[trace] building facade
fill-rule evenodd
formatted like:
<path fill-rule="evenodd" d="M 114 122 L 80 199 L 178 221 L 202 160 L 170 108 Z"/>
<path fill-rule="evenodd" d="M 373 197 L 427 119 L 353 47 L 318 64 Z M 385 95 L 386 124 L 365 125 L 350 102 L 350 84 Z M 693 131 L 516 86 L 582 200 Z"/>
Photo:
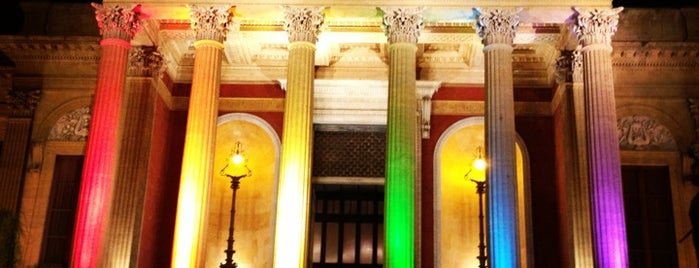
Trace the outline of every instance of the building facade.
<path fill-rule="evenodd" d="M 475 267 L 485 258 L 489 267 L 697 267 L 691 235 L 690 204 L 697 191 L 692 180 L 698 177 L 695 148 L 699 148 L 699 54 L 699 8 L 640 9 L 612 7 L 611 1 L 522 1 L 455 3 L 447 1 L 284 1 L 205 2 L 155 1 L 132 2 L 117 0 L 96 4 L 67 4 L 21 3 L 24 21 L 19 34 L 0 36 L 2 56 L 0 118 L 0 207 L 17 215 L 21 226 L 17 267 L 210 267 L 225 262 L 227 245 L 233 246 L 232 258 L 239 267 Z M 233 191 L 228 157 L 242 148 L 247 169 Z M 489 165 L 484 173 L 473 169 L 470 162 L 482 156 Z M 484 181 L 486 187 L 480 196 L 475 181 Z"/>

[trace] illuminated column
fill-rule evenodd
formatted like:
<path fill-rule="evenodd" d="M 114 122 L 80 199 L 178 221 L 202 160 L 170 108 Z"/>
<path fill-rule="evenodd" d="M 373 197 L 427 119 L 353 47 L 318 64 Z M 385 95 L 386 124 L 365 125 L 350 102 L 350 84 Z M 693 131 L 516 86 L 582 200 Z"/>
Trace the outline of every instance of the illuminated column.
<path fill-rule="evenodd" d="M 520 263 L 518 236 L 517 189 L 516 185 L 515 116 L 514 110 L 512 61 L 513 41 L 519 21 L 517 15 L 519 10 L 498 9 L 486 10 L 476 10 L 478 15 L 477 31 L 484 43 L 485 77 L 485 129 L 486 157 L 489 167 L 486 172 L 488 187 L 487 191 L 488 203 L 488 232 L 489 267 L 519 267 Z"/>
<path fill-rule="evenodd" d="M 417 160 L 416 149 L 419 139 L 416 93 L 416 59 L 417 43 L 420 32 L 423 27 L 422 20 L 423 8 L 382 8 L 384 12 L 383 21 L 389 45 L 389 67 L 386 166 L 385 199 L 385 268 L 406 268 L 415 267 L 416 241 L 416 196 Z"/>
<path fill-rule="evenodd" d="M 314 63 L 317 37 L 320 33 L 324 18 L 322 8 L 312 7 L 294 7 L 284 6 L 285 26 L 289 39 L 289 48 L 284 119 L 277 207 L 274 258 L 274 267 L 280 268 L 295 267 L 306 267 L 307 258 L 311 180 L 313 92 L 314 76 Z"/>
<path fill-rule="evenodd" d="M 592 224 L 595 258 L 595 267 L 628 267 L 628 261 L 623 196 L 616 118 L 616 106 L 614 96 L 611 56 L 612 49 L 611 38 L 616 30 L 618 21 L 618 14 L 623 8 L 597 9 L 585 10 L 575 9 L 573 27 L 582 44 L 583 74 L 586 107 L 587 133 L 588 170 L 590 182 L 590 195 L 592 210 Z"/>
<path fill-rule="evenodd" d="M 105 250 L 101 267 L 136 267 L 139 247 L 139 234 L 144 205 L 144 195 L 148 165 L 147 161 L 149 145 L 151 140 L 150 134 L 152 127 L 153 93 L 154 78 L 158 75 L 162 65 L 162 56 L 153 48 L 136 47 L 131 50 L 127 73 L 128 77 L 124 91 L 124 119 L 121 127 L 122 133 L 119 160 L 119 168 L 114 183 L 106 241 L 110 250 Z"/>
<path fill-rule="evenodd" d="M 24 173 L 27 156 L 28 143 L 31 132 L 32 114 L 39 100 L 40 91 L 36 90 L 26 91 L 22 90 L 10 89 L 8 96 L 8 103 L 11 111 L 11 115 L 8 120 L 3 142 L 3 147 L 0 154 L 0 209 L 5 209 L 14 213 L 18 212 L 19 206 L 20 194 Z"/>
<path fill-rule="evenodd" d="M 584 89 L 583 84 L 582 55 L 580 50 L 563 50 L 557 62 L 557 80 L 559 84 L 559 89 L 565 92 L 562 99 L 563 121 L 563 145 L 565 157 L 565 187 L 567 204 L 568 233 L 570 238 L 569 251 L 572 266 L 581 268 L 594 267 L 593 260 L 593 252 L 590 217 L 590 207 L 589 182 L 587 168 L 587 162 Z"/>
<path fill-rule="evenodd" d="M 71 263 L 71 267 L 96 267 L 100 265 L 99 260 L 105 240 L 104 236 L 109 210 L 113 181 L 115 177 L 119 148 L 119 122 L 121 111 L 126 68 L 131 39 L 141 27 L 141 14 L 139 5 L 134 6 L 131 10 L 118 6 L 108 7 L 97 4 L 93 4 L 96 10 L 96 18 L 102 37 L 101 44 L 101 58 L 94 98 L 89 134 L 87 141 L 79 198 L 77 208 Z"/>
<path fill-rule="evenodd" d="M 195 51 L 195 57 L 184 148 L 173 245 L 172 267 L 204 267 L 203 248 L 202 242 L 205 234 L 208 199 L 213 176 L 216 123 L 217 114 L 223 49 L 223 43 L 229 30 L 233 15 L 233 8 L 221 7 L 204 7 L 190 6 L 191 27 L 195 32 L 196 39 L 194 43 Z"/>

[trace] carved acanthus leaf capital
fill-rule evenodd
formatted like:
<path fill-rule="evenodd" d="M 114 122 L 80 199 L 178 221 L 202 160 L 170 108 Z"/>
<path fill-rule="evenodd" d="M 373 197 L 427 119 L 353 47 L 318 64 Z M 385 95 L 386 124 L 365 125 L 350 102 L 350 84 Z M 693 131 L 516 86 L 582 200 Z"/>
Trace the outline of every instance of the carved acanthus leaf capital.
<path fill-rule="evenodd" d="M 148 16 L 142 12 L 140 4 L 134 5 L 130 10 L 118 5 L 112 7 L 104 6 L 100 4 L 92 3 L 92 5 L 95 9 L 95 14 L 97 23 L 100 30 L 100 34 L 105 38 L 117 38 L 129 41 L 134 37 L 137 32 L 141 30 L 143 24 L 142 20 Z"/>
<path fill-rule="evenodd" d="M 216 6 L 202 7 L 193 5 L 189 6 L 190 10 L 191 29 L 195 31 L 196 40 L 212 40 L 220 42 L 224 42 L 231 26 L 235 8 L 234 6 L 226 7 L 214 7 Z"/>
<path fill-rule="evenodd" d="M 160 52 L 155 47 L 136 47 L 131 49 L 129 57 L 129 61 L 128 74 L 132 76 L 144 76 L 148 77 L 152 76 L 156 76 L 160 77 L 163 73 L 165 68 L 165 60 Z"/>
<path fill-rule="evenodd" d="M 561 52 L 561 56 L 557 59 L 556 64 L 556 80 L 558 83 L 575 82 L 582 82 L 582 54 L 580 50 L 565 50 Z"/>
<path fill-rule="evenodd" d="M 416 44 L 418 40 L 421 31 L 424 27 L 423 22 L 423 15 L 424 7 L 412 8 L 389 8 L 385 7 L 381 8 L 384 12 L 383 21 L 384 30 L 390 44 L 403 42 Z"/>
<path fill-rule="evenodd" d="M 323 31 L 325 15 L 321 12 L 325 7 L 305 7 L 283 6 L 285 23 L 284 24 L 284 29 L 288 35 L 289 42 L 305 42 L 316 43 L 319 35 Z"/>
<path fill-rule="evenodd" d="M 9 105 L 12 112 L 13 116 L 31 116 L 33 112 L 36 108 L 38 104 L 41 94 L 40 90 L 21 90 L 11 89 L 6 96 L 6 101 Z"/>
<path fill-rule="evenodd" d="M 585 9 L 573 8 L 574 13 L 569 22 L 573 30 L 576 34 L 579 40 L 584 46 L 596 44 L 611 45 L 611 38 L 617 30 L 619 14 L 623 9 L 623 6 L 611 9 Z"/>
<path fill-rule="evenodd" d="M 522 10 L 521 8 L 513 9 L 486 9 L 474 8 L 478 18 L 477 21 L 477 32 L 485 45 L 494 44 L 513 44 L 513 42 L 519 22 L 519 18 L 518 13 Z"/>

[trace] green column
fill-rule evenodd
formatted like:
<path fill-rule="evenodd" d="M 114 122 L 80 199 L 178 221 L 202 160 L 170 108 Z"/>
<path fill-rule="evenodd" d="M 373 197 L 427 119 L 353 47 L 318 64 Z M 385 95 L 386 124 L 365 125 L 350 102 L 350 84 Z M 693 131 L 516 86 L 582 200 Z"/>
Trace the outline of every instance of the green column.
<path fill-rule="evenodd" d="M 385 208 L 385 264 L 387 268 L 404 268 L 415 267 L 416 241 L 416 198 L 417 158 L 416 149 L 418 137 L 416 90 L 416 61 L 417 41 L 422 25 L 422 8 L 383 8 L 384 14 L 383 20 L 389 44 L 389 68 L 386 163 Z"/>

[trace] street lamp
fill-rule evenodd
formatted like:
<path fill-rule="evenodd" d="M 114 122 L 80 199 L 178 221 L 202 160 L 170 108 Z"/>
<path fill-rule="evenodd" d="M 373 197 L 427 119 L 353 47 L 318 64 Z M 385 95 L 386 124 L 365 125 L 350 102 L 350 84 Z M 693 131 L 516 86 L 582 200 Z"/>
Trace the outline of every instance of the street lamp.
<path fill-rule="evenodd" d="M 484 171 L 487 165 L 486 161 L 482 157 L 480 145 L 477 149 L 477 157 L 472 163 L 471 169 L 465 174 L 464 178 L 476 183 L 478 198 L 479 196 L 479 244 L 478 246 L 479 250 L 479 254 L 477 258 L 479 261 L 479 268 L 487 268 L 486 261 L 487 261 L 486 248 L 484 236 L 485 229 L 484 224 L 484 196 L 486 193 L 486 186 L 487 188 L 485 177 L 481 180 L 469 178 L 470 173 L 475 169 L 479 171 Z"/>
<path fill-rule="evenodd" d="M 225 263 L 220 263 L 220 268 L 237 268 L 237 264 L 234 262 L 232 257 L 235 252 L 233 249 L 233 244 L 234 240 L 233 238 L 235 215 L 235 211 L 236 193 L 239 188 L 240 180 L 243 178 L 251 176 L 252 174 L 251 170 L 247 167 L 246 162 L 243 156 L 242 144 L 240 142 L 236 142 L 235 149 L 231 154 L 225 166 L 220 170 L 220 174 L 231 179 L 231 189 L 233 190 L 229 227 L 229 233 L 227 241 L 227 249 L 225 250 L 226 256 Z"/>

